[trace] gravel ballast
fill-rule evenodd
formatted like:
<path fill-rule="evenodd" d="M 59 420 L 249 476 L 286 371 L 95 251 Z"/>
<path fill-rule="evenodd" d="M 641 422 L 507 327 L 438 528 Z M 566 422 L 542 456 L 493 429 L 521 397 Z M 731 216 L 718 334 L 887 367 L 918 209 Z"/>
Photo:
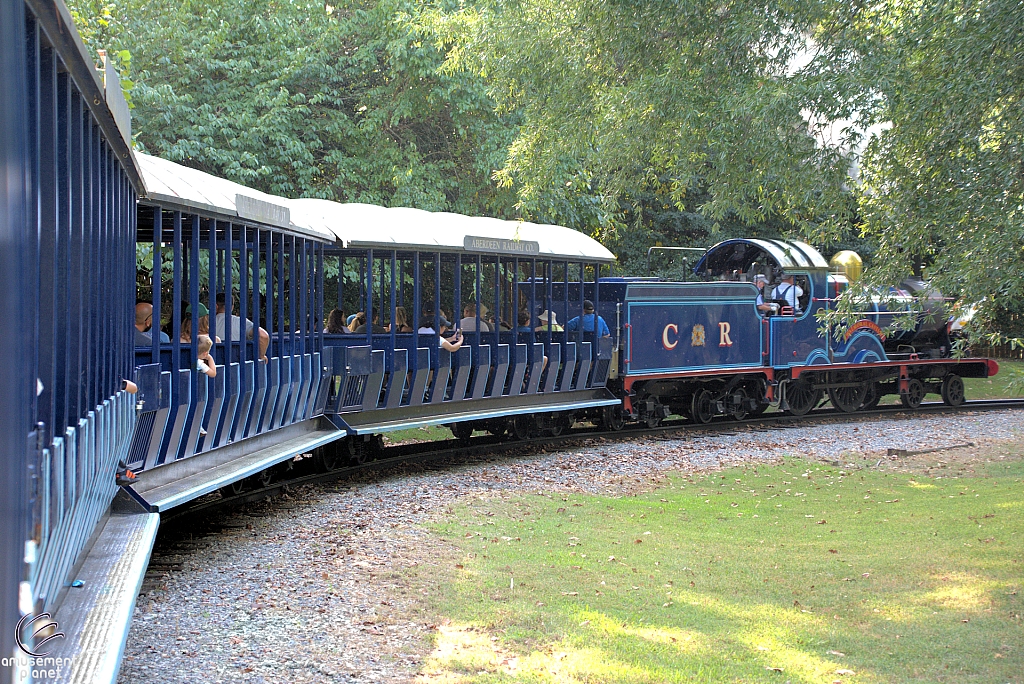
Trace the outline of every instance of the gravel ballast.
<path fill-rule="evenodd" d="M 736 426 L 725 432 L 695 430 L 619 440 L 592 439 L 572 447 L 527 455 L 475 460 L 468 464 L 438 468 L 409 468 L 361 481 L 340 481 L 297 488 L 284 497 L 215 516 L 215 532 L 203 536 L 200 524 L 169 523 L 161 535 L 137 605 L 118 681 L 122 683 L 191 684 L 198 682 L 411 682 L 429 649 L 427 637 L 436 626 L 424 606 L 431 590 L 432 566 L 450 557 L 453 551 L 418 525 L 444 515 L 450 503 L 467 496 L 502 496 L 523 492 L 581 492 L 616 495 L 654 488 L 671 472 L 699 471 L 795 456 L 860 467 L 894 467 L 886 449 L 923 450 L 971 444 L 980 446 L 1019 439 L 1024 432 L 1024 409 L 937 416 L 903 414 L 793 427 Z"/>

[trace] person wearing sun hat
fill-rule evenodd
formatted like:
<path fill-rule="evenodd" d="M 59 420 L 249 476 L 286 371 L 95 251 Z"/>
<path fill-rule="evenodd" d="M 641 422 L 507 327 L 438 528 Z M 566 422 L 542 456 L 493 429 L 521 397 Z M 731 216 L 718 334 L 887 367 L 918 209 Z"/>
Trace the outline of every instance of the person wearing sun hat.
<path fill-rule="evenodd" d="M 546 332 L 544 331 L 561 332 L 565 329 L 557 323 L 556 313 L 545 309 L 537 318 L 542 323 L 534 330 L 537 332 Z"/>

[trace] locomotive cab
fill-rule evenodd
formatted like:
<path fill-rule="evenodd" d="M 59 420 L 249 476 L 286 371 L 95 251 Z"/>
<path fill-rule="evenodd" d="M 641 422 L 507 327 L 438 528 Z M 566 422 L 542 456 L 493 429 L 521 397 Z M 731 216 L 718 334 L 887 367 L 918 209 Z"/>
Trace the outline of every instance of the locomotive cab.
<path fill-rule="evenodd" d="M 816 262 L 822 259 L 813 248 L 802 243 L 767 240 L 754 240 L 741 239 L 725 241 L 709 249 L 694 269 L 696 275 L 706 281 L 743 282 L 754 284 L 763 298 L 763 305 L 758 306 L 759 313 L 766 316 L 777 316 L 802 317 L 809 309 L 812 302 L 814 287 L 814 270 L 821 268 L 821 264 Z M 790 294 L 790 288 L 795 288 L 797 294 L 795 298 Z"/>

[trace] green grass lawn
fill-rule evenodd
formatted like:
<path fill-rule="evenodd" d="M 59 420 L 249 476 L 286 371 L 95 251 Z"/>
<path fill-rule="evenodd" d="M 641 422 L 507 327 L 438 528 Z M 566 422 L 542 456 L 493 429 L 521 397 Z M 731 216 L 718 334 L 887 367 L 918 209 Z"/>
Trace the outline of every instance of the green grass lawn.
<path fill-rule="evenodd" d="M 1024 682 L 1024 461 L 1015 453 L 972 470 L 940 469 L 918 474 L 852 470 L 789 459 L 782 465 L 733 469 L 702 476 L 674 477 L 653 493 L 624 497 L 522 495 L 506 500 L 475 500 L 455 506 L 453 514 L 433 529 L 461 550 L 451 562 L 451 577 L 434 578 L 433 607 L 442 620 L 431 657 L 424 663 L 424 681 L 451 682 L 855 682 Z"/>
<path fill-rule="evenodd" d="M 409 442 L 414 442 L 441 441 L 454 439 L 453 435 L 450 429 L 441 425 L 436 425 L 395 431 L 384 434 L 385 443 L 390 444 Z"/>
<path fill-rule="evenodd" d="M 980 399 L 992 399 L 1015 398 L 1020 397 L 1024 388 L 1010 387 L 1011 380 L 1024 376 L 1024 362 L 999 359 L 997 361 L 1000 367 L 999 373 L 991 378 L 981 379 L 964 378 L 967 400 Z"/>

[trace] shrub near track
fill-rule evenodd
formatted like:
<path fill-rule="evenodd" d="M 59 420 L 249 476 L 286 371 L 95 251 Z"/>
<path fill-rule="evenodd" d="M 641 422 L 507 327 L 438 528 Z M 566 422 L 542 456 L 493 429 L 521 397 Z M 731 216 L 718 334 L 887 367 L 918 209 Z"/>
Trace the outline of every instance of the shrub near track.
<path fill-rule="evenodd" d="M 653 492 L 618 498 L 577 495 L 525 495 L 463 502 L 434 530 L 458 547 L 451 578 L 435 578 L 434 607 L 442 619 L 421 681 L 480 682 L 891 682 L 906 681 L 1019 682 L 1024 670 L 1024 496 L 1024 469 L 1019 448 L 995 453 L 975 468 L 899 472 L 841 468 L 802 460 L 673 478 Z"/>

